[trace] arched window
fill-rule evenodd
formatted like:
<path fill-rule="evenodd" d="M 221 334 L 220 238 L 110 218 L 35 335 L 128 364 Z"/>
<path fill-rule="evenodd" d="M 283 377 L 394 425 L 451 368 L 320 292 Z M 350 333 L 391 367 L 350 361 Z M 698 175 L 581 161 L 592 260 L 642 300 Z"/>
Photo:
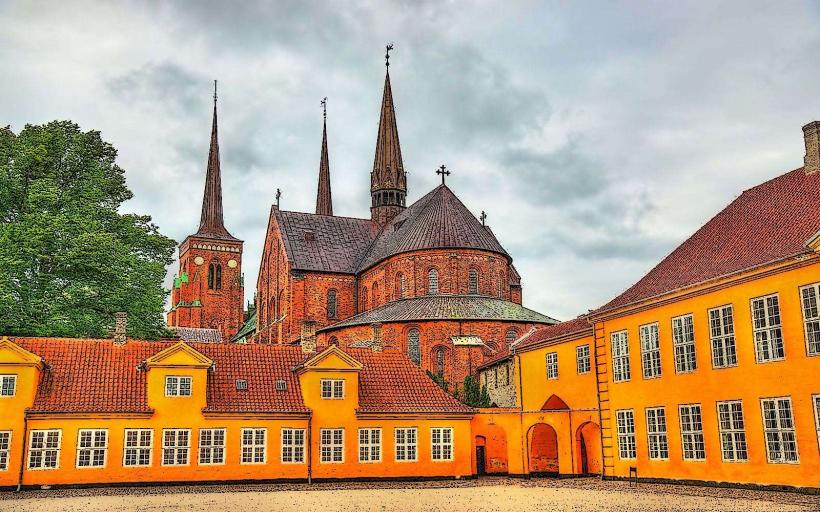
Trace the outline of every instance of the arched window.
<path fill-rule="evenodd" d="M 329 338 L 329 345 L 339 346 L 339 344 L 338 339 L 334 336 L 333 336 Z"/>
<path fill-rule="evenodd" d="M 330 319 L 335 319 L 337 316 L 337 293 L 335 289 L 330 289 L 327 293 L 327 317 Z"/>
<path fill-rule="evenodd" d="M 360 310 L 365 312 L 368 308 L 368 292 L 367 287 L 362 287 L 360 297 Z"/>
<path fill-rule="evenodd" d="M 434 295 L 439 293 L 439 286 L 438 273 L 435 268 L 431 268 L 428 272 L 428 295 Z"/>
<path fill-rule="evenodd" d="M 505 288 L 504 283 L 504 276 L 503 272 L 499 272 L 498 276 L 497 285 L 497 294 L 498 296 L 503 298 L 504 296 L 504 292 Z"/>
<path fill-rule="evenodd" d="M 514 342 L 518 337 L 518 333 L 516 329 L 511 328 L 506 331 L 506 334 L 505 339 L 508 346 Z"/>
<path fill-rule="evenodd" d="M 379 287 L 378 282 L 374 282 L 372 286 L 372 303 L 374 308 L 378 306 L 380 302 L 379 293 Z"/>
<path fill-rule="evenodd" d="M 468 276 L 468 294 L 473 295 L 477 295 L 479 292 L 478 272 L 474 269 L 470 269 Z"/>
<path fill-rule="evenodd" d="M 221 265 L 217 263 L 211 263 L 209 267 L 207 280 L 209 289 L 221 289 L 222 279 L 222 274 Z"/>
<path fill-rule="evenodd" d="M 420 332 L 418 328 L 413 328 L 408 331 L 407 338 L 407 350 L 408 356 L 416 365 L 420 365 L 421 354 L 420 349 Z"/>
<path fill-rule="evenodd" d="M 437 347 L 434 352 L 435 372 L 439 377 L 443 377 L 445 372 L 445 347 Z"/>
<path fill-rule="evenodd" d="M 405 277 L 403 273 L 398 273 L 396 276 L 395 295 L 398 299 L 405 298 L 406 286 Z"/>

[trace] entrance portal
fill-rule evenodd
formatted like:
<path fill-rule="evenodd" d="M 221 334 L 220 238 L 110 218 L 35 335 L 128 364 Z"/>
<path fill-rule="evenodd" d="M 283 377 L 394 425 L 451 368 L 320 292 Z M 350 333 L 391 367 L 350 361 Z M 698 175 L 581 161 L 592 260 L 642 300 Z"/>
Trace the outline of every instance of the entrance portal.
<path fill-rule="evenodd" d="M 558 442 L 556 432 L 552 426 L 544 423 L 539 423 L 532 426 L 528 435 L 529 451 L 529 474 L 548 474 L 557 475 L 559 471 Z"/>

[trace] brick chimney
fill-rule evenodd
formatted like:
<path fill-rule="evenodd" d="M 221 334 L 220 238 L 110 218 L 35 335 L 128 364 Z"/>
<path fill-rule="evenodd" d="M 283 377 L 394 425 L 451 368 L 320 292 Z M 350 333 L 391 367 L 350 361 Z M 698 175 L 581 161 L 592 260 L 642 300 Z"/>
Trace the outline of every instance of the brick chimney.
<path fill-rule="evenodd" d="M 806 153 L 804 157 L 804 170 L 807 175 L 820 171 L 820 121 L 814 121 L 802 127 L 804 133 L 805 149 Z"/>
<path fill-rule="evenodd" d="M 115 345 L 124 345 L 126 342 L 126 334 L 128 314 L 125 312 L 116 312 L 114 315 L 115 319 L 114 334 L 113 340 Z"/>
<path fill-rule="evenodd" d="M 372 352 L 381 352 L 383 348 L 382 341 L 382 323 L 371 323 L 372 331 Z"/>
<path fill-rule="evenodd" d="M 303 321 L 301 330 L 300 343 L 303 353 L 315 353 L 317 349 L 316 334 L 316 322 L 312 321 Z"/>

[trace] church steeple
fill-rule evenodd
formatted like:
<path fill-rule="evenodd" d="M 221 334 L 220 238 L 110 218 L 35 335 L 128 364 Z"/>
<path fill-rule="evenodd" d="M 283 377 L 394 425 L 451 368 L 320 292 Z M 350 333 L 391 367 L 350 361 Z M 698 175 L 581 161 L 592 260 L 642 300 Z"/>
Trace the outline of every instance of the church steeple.
<path fill-rule="evenodd" d="M 406 174 L 403 166 L 389 73 L 389 51 L 393 49 L 393 44 L 387 46 L 386 61 L 386 71 L 378 134 L 373 169 L 371 175 L 371 216 L 373 220 L 381 225 L 386 224 L 406 206 Z"/>
<path fill-rule="evenodd" d="M 200 225 L 196 235 L 221 239 L 236 240 L 227 230 L 224 225 L 221 185 L 221 175 L 219 154 L 217 112 L 217 83 L 215 79 L 214 84 L 214 105 L 211 137 L 201 215 Z"/>
<path fill-rule="evenodd" d="M 327 129 L 326 122 L 327 112 L 326 108 L 327 104 L 326 96 L 321 102 L 323 109 L 323 131 L 321 152 L 318 187 L 316 205 L 316 214 L 333 216 L 331 188 L 329 170 L 329 161 L 327 143 Z"/>

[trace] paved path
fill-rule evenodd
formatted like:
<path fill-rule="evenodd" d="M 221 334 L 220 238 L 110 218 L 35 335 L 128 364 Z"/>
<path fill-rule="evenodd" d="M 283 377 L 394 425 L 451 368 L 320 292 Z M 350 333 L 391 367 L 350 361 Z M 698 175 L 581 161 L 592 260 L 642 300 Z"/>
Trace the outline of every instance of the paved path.
<path fill-rule="evenodd" d="M 499 511 L 506 510 L 553 511 L 616 510 L 621 511 L 676 510 L 731 511 L 747 512 L 764 511 L 820 511 L 820 497 L 788 493 L 716 489 L 700 487 L 643 484 L 633 489 L 624 482 L 601 482 L 595 479 L 551 480 L 547 479 L 521 480 L 502 478 L 460 482 L 373 483 L 258 485 L 122 488 L 12 492 L 0 492 L 0 511 L 38 512 L 157 511 L 193 510 L 213 512 L 228 510 L 233 512 L 302 510 L 343 511 L 404 511 L 413 510 L 458 512 Z"/>

